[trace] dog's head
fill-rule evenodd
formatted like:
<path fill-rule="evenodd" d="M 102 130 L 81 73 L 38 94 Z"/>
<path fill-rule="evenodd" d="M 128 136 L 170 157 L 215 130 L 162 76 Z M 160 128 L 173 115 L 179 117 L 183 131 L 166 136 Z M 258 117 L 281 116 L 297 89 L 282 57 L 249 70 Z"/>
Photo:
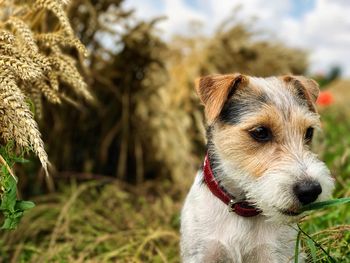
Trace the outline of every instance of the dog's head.
<path fill-rule="evenodd" d="M 334 183 L 329 171 L 323 162 L 317 159 L 316 155 L 309 150 L 314 131 L 320 127 L 319 116 L 316 111 L 315 102 L 320 91 L 316 82 L 301 76 L 292 76 L 261 78 L 251 77 L 238 74 L 208 76 L 199 79 L 196 88 L 200 98 L 204 105 L 210 140 L 223 173 L 220 178 L 221 182 L 226 188 L 237 187 L 242 190 L 249 201 L 255 203 L 267 217 L 281 221 L 298 220 L 298 211 L 302 206 L 313 202 L 328 199 L 332 192 Z"/>

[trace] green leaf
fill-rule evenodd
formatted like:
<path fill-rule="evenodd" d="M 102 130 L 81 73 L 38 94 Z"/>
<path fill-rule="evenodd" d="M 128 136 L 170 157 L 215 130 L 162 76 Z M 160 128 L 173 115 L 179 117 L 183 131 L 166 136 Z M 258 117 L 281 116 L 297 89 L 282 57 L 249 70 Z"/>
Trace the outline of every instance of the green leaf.
<path fill-rule="evenodd" d="M 5 229 L 9 230 L 16 229 L 17 226 L 19 222 L 23 215 L 23 212 L 21 211 L 17 212 L 16 212 L 9 215 L 5 214 L 5 219 L 3 225 L 2 224 L 1 229 Z"/>
<path fill-rule="evenodd" d="M 14 207 L 15 207 L 17 196 L 16 189 L 16 183 L 15 179 L 11 176 L 7 176 L 6 180 L 3 184 L 3 188 L 4 188 L 2 196 L 2 198 L 0 206 L 0 210 L 10 210 L 8 211 L 13 212 L 15 211 Z"/>
<path fill-rule="evenodd" d="M 31 201 L 17 201 L 15 207 L 16 210 L 20 210 L 23 211 L 31 209 L 35 207 L 35 204 Z"/>
<path fill-rule="evenodd" d="M 320 202 L 314 203 L 307 205 L 303 206 L 300 210 L 300 212 L 303 212 L 312 210 L 316 210 L 324 208 L 338 205 L 348 203 L 350 203 L 350 197 L 346 197 L 344 198 L 336 199 Z"/>
<path fill-rule="evenodd" d="M 23 201 L 17 200 L 17 182 L 15 178 L 10 173 L 8 166 L 12 167 L 14 163 L 22 162 L 28 162 L 23 158 L 23 154 L 16 156 L 13 150 L 14 144 L 10 142 L 4 146 L 0 146 L 0 152 L 1 156 L 5 161 L 7 165 L 0 165 L 0 185 L 2 190 L 1 195 L 0 206 L 0 210 L 3 215 L 4 221 L 0 229 L 6 229 L 8 230 L 15 229 L 20 221 L 23 215 L 25 210 L 29 210 L 35 206 L 33 202 L 29 201 Z"/>
<path fill-rule="evenodd" d="M 6 217 L 2 226 L 1 225 L 1 229 L 5 229 L 7 230 L 14 229 L 12 219 L 8 217 Z"/>
<path fill-rule="evenodd" d="M 3 224 L 0 229 L 5 229 L 10 230 L 15 229 L 19 223 L 24 213 L 23 212 L 32 208 L 36 206 L 35 205 L 34 203 L 30 201 L 16 201 L 15 208 L 14 206 L 14 211 L 10 211 L 9 209 L 3 209 L 2 208 L 5 219 Z"/>

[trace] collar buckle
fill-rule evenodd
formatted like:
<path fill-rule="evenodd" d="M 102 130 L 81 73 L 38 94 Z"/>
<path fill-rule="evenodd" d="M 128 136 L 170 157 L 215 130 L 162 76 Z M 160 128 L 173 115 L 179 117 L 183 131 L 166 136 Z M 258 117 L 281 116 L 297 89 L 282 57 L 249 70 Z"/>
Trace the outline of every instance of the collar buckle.
<path fill-rule="evenodd" d="M 234 200 L 232 198 L 227 205 L 228 205 L 228 210 L 231 214 L 231 212 L 235 212 L 235 204 L 236 204 Z"/>

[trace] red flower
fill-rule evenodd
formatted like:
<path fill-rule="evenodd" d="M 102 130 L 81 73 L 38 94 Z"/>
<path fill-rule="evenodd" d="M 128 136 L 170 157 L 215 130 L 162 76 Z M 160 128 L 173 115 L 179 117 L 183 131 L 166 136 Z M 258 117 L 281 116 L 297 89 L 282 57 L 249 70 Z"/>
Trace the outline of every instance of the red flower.
<path fill-rule="evenodd" d="M 327 106 L 333 103 L 334 102 L 334 98 L 331 92 L 327 91 L 321 91 L 316 102 L 318 105 L 323 106 Z"/>

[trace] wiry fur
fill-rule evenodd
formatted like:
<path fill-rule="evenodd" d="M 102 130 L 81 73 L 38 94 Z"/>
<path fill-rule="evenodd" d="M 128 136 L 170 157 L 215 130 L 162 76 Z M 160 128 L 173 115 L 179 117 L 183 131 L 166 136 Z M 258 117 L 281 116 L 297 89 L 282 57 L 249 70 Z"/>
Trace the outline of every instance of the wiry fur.
<path fill-rule="evenodd" d="M 329 199 L 333 188 L 333 180 L 326 166 L 310 151 L 309 146 L 304 137 L 307 127 L 319 127 L 319 115 L 315 112 L 314 103 L 318 94 L 313 83 L 302 77 L 294 78 L 246 78 L 249 82 L 237 88 L 231 98 L 223 98 L 228 101 L 220 102 L 227 117 L 217 115 L 214 122 L 212 114 L 208 131 L 208 151 L 214 175 L 222 187 L 238 200 L 247 200 L 263 211 L 261 215 L 249 218 L 239 216 L 234 213 L 229 213 L 226 205 L 212 194 L 203 180 L 203 172 L 199 171 L 183 208 L 181 220 L 181 249 L 184 262 L 243 262 L 247 263 L 260 262 L 292 262 L 294 258 L 294 248 L 296 233 L 295 224 L 303 215 L 289 215 L 297 212 L 301 205 L 293 191 L 293 187 L 296 183 L 308 180 L 316 181 L 322 186 L 322 192 L 315 201 Z M 249 134 L 249 130 L 259 126 L 270 127 L 274 138 L 266 143 L 257 142 Z M 242 111 L 234 107 L 239 101 Z M 296 83 L 303 86 L 295 87 Z M 197 91 L 201 93 L 201 86 Z M 205 103 L 206 108 L 211 106 Z"/>

